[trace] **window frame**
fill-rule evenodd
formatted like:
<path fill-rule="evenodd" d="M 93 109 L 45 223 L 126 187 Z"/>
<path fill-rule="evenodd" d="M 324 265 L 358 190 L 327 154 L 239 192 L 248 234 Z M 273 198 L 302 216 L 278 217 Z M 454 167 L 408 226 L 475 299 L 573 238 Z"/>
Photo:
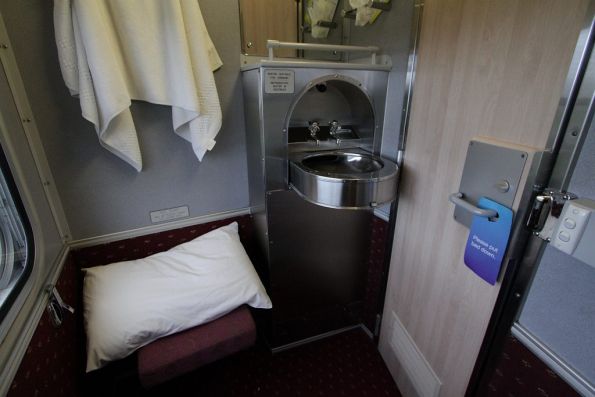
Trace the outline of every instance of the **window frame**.
<path fill-rule="evenodd" d="M 0 303 L 0 324 L 3 323 L 14 304 L 19 296 L 24 290 L 27 283 L 31 277 L 35 261 L 35 241 L 33 231 L 29 217 L 25 209 L 21 195 L 13 176 L 12 170 L 4 152 L 4 148 L 0 145 L 0 170 L 2 173 L 9 193 L 16 209 L 25 234 L 26 247 L 26 259 L 24 265 L 23 272 L 14 285 L 9 285 L 10 290 L 5 300 Z"/>

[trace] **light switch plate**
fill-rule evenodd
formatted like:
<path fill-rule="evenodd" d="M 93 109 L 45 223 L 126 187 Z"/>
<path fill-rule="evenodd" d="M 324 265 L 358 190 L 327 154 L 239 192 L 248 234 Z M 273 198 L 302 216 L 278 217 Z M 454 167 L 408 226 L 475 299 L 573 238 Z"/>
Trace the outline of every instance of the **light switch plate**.
<path fill-rule="evenodd" d="M 570 200 L 566 202 L 559 218 L 557 227 L 552 235 L 551 242 L 552 246 L 590 265 L 595 267 L 595 246 L 593 243 L 595 240 L 595 207 L 595 201 L 587 199 L 580 199 L 576 200 Z"/>
<path fill-rule="evenodd" d="M 188 217 L 189 215 L 189 210 L 188 206 L 182 206 L 178 207 L 172 208 L 155 211 L 150 212 L 151 223 L 157 223 L 176 219 Z"/>

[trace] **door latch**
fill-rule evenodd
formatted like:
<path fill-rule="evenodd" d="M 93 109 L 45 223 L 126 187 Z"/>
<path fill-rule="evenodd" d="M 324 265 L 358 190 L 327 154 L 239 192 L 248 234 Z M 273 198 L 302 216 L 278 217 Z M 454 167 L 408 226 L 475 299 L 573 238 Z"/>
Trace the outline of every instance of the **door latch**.
<path fill-rule="evenodd" d="M 550 241 L 553 231 L 556 226 L 560 215 L 566 201 L 577 199 L 576 194 L 550 189 L 545 189 L 543 193 L 536 196 L 527 221 L 527 227 L 532 230 L 535 235 L 546 241 Z"/>

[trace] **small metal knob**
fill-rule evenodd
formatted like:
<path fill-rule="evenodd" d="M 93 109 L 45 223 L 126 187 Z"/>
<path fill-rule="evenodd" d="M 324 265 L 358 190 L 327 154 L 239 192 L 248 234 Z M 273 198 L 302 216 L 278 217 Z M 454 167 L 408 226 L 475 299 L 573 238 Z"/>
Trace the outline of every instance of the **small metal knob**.
<path fill-rule="evenodd" d="M 247 44 L 247 48 L 252 48 L 253 46 L 253 44 L 250 40 Z"/>
<path fill-rule="evenodd" d="M 510 183 L 507 181 L 503 179 L 499 181 L 494 185 L 496 189 L 502 193 L 507 193 L 510 189 Z"/>

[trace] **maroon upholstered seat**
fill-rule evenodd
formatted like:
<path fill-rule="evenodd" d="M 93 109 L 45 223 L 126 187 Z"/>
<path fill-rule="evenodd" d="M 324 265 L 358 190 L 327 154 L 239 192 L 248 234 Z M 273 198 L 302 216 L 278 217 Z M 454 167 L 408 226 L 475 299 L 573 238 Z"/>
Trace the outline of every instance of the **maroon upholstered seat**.
<path fill-rule="evenodd" d="M 242 306 L 222 317 L 210 322 L 157 340 L 139 349 L 138 354 L 138 372 L 140 381 L 144 388 L 148 388 L 178 376 L 192 371 L 204 365 L 251 346 L 256 342 L 256 330 L 254 322 L 247 306 Z"/>

